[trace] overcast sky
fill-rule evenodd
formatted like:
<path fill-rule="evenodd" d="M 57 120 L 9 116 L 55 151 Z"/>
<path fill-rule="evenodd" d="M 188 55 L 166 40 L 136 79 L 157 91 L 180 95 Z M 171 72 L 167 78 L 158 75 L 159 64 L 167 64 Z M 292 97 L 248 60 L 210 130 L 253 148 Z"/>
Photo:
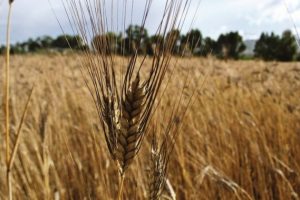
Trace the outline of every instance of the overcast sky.
<path fill-rule="evenodd" d="M 279 34 L 284 30 L 289 29 L 295 30 L 291 18 L 292 17 L 297 27 L 300 31 L 300 0 L 202 0 L 200 7 L 197 13 L 197 19 L 192 26 L 200 29 L 204 36 L 209 36 L 216 38 L 220 33 L 224 33 L 230 31 L 238 31 L 246 39 L 255 39 L 259 36 L 261 32 L 269 32 L 273 31 Z M 38 36 L 48 35 L 55 36 L 63 33 L 59 26 L 49 4 L 48 0 L 15 0 L 12 19 L 12 34 L 11 39 L 13 43 L 17 41 L 24 41 L 30 37 L 34 38 Z M 66 32 L 71 32 L 67 22 L 62 4 L 62 0 L 50 0 L 54 10 Z M 0 0 L 0 42 L 3 43 L 5 34 L 5 27 L 7 11 L 7 0 Z M 154 0 L 155 3 L 149 17 L 151 20 L 159 17 L 156 12 L 162 7 L 159 2 L 165 2 L 162 0 Z M 135 0 L 137 9 L 143 5 L 144 0 Z M 153 33 L 154 23 L 149 22 L 147 27 Z M 134 20 L 135 23 L 138 23 L 140 19 L 137 14 Z M 288 13 L 285 3 L 290 11 L 291 17 Z M 192 9 L 196 7 L 192 5 Z"/>

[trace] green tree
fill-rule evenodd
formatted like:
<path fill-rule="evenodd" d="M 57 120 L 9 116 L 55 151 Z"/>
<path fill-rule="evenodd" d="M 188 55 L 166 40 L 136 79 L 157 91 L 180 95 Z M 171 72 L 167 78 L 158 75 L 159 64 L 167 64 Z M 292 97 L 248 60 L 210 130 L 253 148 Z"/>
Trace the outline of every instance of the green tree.
<path fill-rule="evenodd" d="M 83 41 L 81 37 L 77 35 L 73 36 L 69 35 L 61 35 L 54 39 L 53 41 L 51 45 L 51 46 L 55 48 L 66 49 L 71 47 L 74 50 L 82 50 L 87 48 Z"/>
<path fill-rule="evenodd" d="M 298 51 L 295 57 L 296 62 L 297 61 L 300 61 L 300 53 Z"/>
<path fill-rule="evenodd" d="M 154 55 L 154 53 L 159 51 L 159 49 L 161 49 L 163 45 L 164 41 L 164 40 L 163 36 L 159 35 L 154 35 L 150 37 L 145 41 L 145 42 L 147 50 L 147 54 L 150 55 Z"/>
<path fill-rule="evenodd" d="M 202 46 L 200 54 L 204 56 L 212 55 L 216 55 L 217 51 L 217 42 L 211 38 L 210 37 L 206 37 L 203 42 L 203 46 Z"/>
<path fill-rule="evenodd" d="M 19 43 L 19 42 L 11 46 L 10 51 L 11 54 L 21 54 L 26 52 L 24 47 L 24 43 Z"/>
<path fill-rule="evenodd" d="M 29 52 L 35 52 L 39 50 L 40 48 L 41 50 L 41 44 L 36 40 L 30 38 L 24 45 L 26 45 L 28 49 Z"/>
<path fill-rule="evenodd" d="M 200 31 L 201 30 L 195 29 L 190 30 L 187 34 L 182 36 L 181 38 L 181 42 L 182 50 L 189 50 L 194 54 L 199 55 L 201 51 L 200 52 L 200 48 L 202 44 L 202 35 Z"/>
<path fill-rule="evenodd" d="M 297 47 L 296 40 L 291 31 L 289 30 L 287 30 L 282 33 L 282 37 L 281 37 L 279 46 L 278 51 L 278 60 L 283 61 L 291 61 L 295 59 L 296 57 L 297 51 Z"/>
<path fill-rule="evenodd" d="M 6 46 L 2 45 L 0 47 L 0 54 L 3 55 L 5 54 Z"/>
<path fill-rule="evenodd" d="M 46 49 L 50 49 L 53 42 L 53 38 L 49 36 L 44 36 L 38 39 L 42 47 L 42 48 Z"/>
<path fill-rule="evenodd" d="M 230 33 L 220 35 L 217 41 L 217 53 L 219 57 L 227 59 L 228 58 L 238 59 L 240 54 L 247 48 L 243 42 L 243 40 L 242 36 L 240 36 L 238 32 L 228 32 Z"/>
<path fill-rule="evenodd" d="M 129 25 L 129 26 L 126 30 L 126 37 L 123 41 L 124 54 L 133 54 L 136 50 L 138 54 L 145 54 L 147 51 L 147 46 L 146 42 L 148 41 L 148 30 L 143 27 L 136 25 Z"/>
<path fill-rule="evenodd" d="M 119 52 L 119 49 L 121 45 L 120 38 L 116 34 L 112 32 L 109 32 L 105 34 L 107 35 L 97 35 L 93 37 L 92 41 L 91 45 L 92 44 L 93 49 L 104 54 L 114 54 Z"/>
<path fill-rule="evenodd" d="M 181 41 L 180 40 L 180 31 L 176 29 L 174 29 L 168 32 L 165 40 L 164 43 L 165 48 L 167 48 L 171 53 L 176 54 L 180 54 Z"/>
<path fill-rule="evenodd" d="M 278 56 L 279 49 L 280 43 L 280 37 L 272 32 L 270 35 L 267 33 L 262 33 L 260 37 L 256 43 L 254 49 L 255 57 L 264 59 L 265 60 L 277 60 Z"/>
<path fill-rule="evenodd" d="M 270 34 L 266 33 L 262 33 L 259 39 L 256 43 L 254 51 L 255 53 L 255 57 L 264 59 L 265 60 L 291 61 L 297 58 L 297 47 L 296 40 L 291 31 L 287 30 L 283 32 L 281 37 L 277 35 L 276 36 L 273 32 Z"/>

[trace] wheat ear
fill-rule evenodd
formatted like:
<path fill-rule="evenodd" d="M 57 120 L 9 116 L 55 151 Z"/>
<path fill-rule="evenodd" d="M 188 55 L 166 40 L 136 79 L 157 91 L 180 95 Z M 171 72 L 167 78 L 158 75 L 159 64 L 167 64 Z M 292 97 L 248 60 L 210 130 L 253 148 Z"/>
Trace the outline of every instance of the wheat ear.
<path fill-rule="evenodd" d="M 156 52 L 152 59 L 152 64 L 149 72 L 142 81 L 140 77 L 140 72 L 144 65 L 147 55 L 142 56 L 142 62 L 137 65 L 138 54 L 138 50 L 142 42 L 142 38 L 139 39 L 128 60 L 125 76 L 121 78 L 119 88 L 117 87 L 117 83 L 115 70 L 116 56 L 111 48 L 113 41 L 105 36 L 109 32 L 108 17 L 106 14 L 107 2 L 100 0 L 81 1 L 67 0 L 64 4 L 68 18 L 72 26 L 79 34 L 87 45 L 94 37 L 100 35 L 92 45 L 95 51 L 85 50 L 83 58 L 81 61 L 83 77 L 93 99 L 99 116 L 100 122 L 108 149 L 111 156 L 116 162 L 119 169 L 121 180 L 119 190 L 118 198 L 121 198 L 124 179 L 126 171 L 138 153 L 140 148 L 152 115 L 153 115 L 158 93 L 162 84 L 170 62 L 172 52 L 177 41 L 174 34 L 168 34 L 168 32 L 181 28 L 189 7 L 191 0 L 169 0 L 165 1 L 164 9 L 162 18 L 158 26 L 156 34 L 163 37 L 156 42 Z M 152 0 L 146 0 L 140 30 L 140 36 L 145 29 L 145 25 L 152 4 Z M 125 0 L 117 4 L 124 4 L 122 12 L 125 16 L 122 23 L 126 24 L 127 1 Z M 111 7 L 117 6 L 112 0 Z M 112 14 L 111 18 L 113 22 L 114 17 Z M 122 69 L 120 75 L 124 75 Z M 116 24 L 119 24 L 118 19 Z"/>
<path fill-rule="evenodd" d="M 118 162 L 120 169 L 122 175 L 126 170 L 132 161 L 136 154 L 138 149 L 138 141 L 141 140 L 141 135 L 143 134 L 140 129 L 140 125 L 144 108 L 145 102 L 146 101 L 145 86 L 140 85 L 140 79 L 138 75 L 131 85 L 125 97 L 122 102 L 120 117 L 117 122 L 117 130 L 118 134 L 117 145 L 115 151 L 115 157 Z"/>

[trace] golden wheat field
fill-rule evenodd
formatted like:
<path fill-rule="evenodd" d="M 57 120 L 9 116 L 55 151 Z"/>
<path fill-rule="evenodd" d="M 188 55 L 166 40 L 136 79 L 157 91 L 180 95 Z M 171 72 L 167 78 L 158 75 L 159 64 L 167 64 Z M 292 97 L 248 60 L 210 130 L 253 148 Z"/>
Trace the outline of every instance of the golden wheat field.
<path fill-rule="evenodd" d="M 150 150 L 151 130 L 165 123 L 179 96 L 188 97 L 194 92 L 187 111 L 182 120 L 174 150 L 171 155 L 167 175 L 167 181 L 163 193 L 163 199 L 174 199 L 174 194 L 178 200 L 219 199 L 261 199 L 265 200 L 278 199 L 300 199 L 300 63 L 285 63 L 254 61 L 220 61 L 213 58 L 181 58 L 172 60 L 171 65 L 176 69 L 169 74 L 170 80 L 161 99 L 160 107 L 150 122 L 150 128 L 145 137 L 145 144 L 127 171 L 123 192 L 123 199 L 147 199 L 148 183 L 147 173 Z M 13 169 L 12 187 L 14 199 L 116 199 L 119 182 L 118 170 L 110 156 L 100 126 L 95 106 L 81 75 L 79 55 L 75 54 L 65 55 L 28 55 L 11 57 L 11 123 L 12 135 L 15 133 L 31 87 L 34 83 L 34 90 L 22 131 L 22 136 Z M 0 199 L 6 199 L 7 193 L 6 179 L 4 115 L 1 109 L 0 160 Z M 121 70 L 123 65 L 121 58 L 118 65 Z M 3 93 L 1 88 L 1 106 Z"/>

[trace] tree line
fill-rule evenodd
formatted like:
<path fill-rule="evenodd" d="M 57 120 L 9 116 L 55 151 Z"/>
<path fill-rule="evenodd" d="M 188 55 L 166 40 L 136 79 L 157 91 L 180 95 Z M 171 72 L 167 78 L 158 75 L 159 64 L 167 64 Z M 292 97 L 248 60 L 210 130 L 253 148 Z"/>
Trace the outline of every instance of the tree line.
<path fill-rule="evenodd" d="M 11 54 L 33 53 L 53 50 L 62 51 L 71 47 L 71 48 L 75 50 L 81 50 L 88 47 L 83 44 L 82 40 L 79 36 L 65 35 L 61 35 L 56 38 L 55 39 L 50 36 L 36 37 L 38 38 L 34 39 L 31 38 L 24 42 L 18 42 L 15 44 L 11 45 L 11 50 L 10 48 Z M 1 46 L 0 48 L 0 52 L 3 53 L 6 47 L 5 46 Z"/>
<path fill-rule="evenodd" d="M 158 35 L 149 35 L 147 29 L 141 27 L 136 25 L 131 25 L 126 29 L 125 34 L 109 32 L 105 35 L 96 35 L 89 44 L 84 44 L 83 40 L 79 36 L 65 35 L 61 35 L 55 38 L 49 36 L 39 37 L 35 39 L 29 39 L 26 41 L 21 43 L 17 43 L 11 47 L 11 54 L 26 53 L 48 51 L 63 51 L 70 48 L 78 51 L 87 50 L 100 51 L 105 46 L 109 52 L 125 56 L 130 55 L 134 51 L 142 55 L 148 54 L 150 56 L 155 54 L 155 45 L 159 41 L 167 40 L 171 38 L 176 42 L 172 50 L 174 55 L 187 56 L 201 56 L 205 57 L 211 55 L 221 59 L 239 59 L 247 56 L 242 53 L 246 50 L 246 46 L 242 37 L 238 32 L 230 32 L 220 35 L 217 40 L 215 40 L 209 37 L 204 37 L 199 29 L 193 29 L 184 35 L 178 30 L 173 30 L 167 33 L 165 37 Z M 281 36 L 277 35 L 274 33 L 262 33 L 256 42 L 252 57 L 267 60 L 290 61 L 299 60 L 300 57 L 298 53 L 297 43 L 295 37 L 290 30 L 288 30 L 283 32 Z M 105 45 L 98 41 L 110 41 Z M 4 52 L 5 46 L 1 46 L 0 51 Z M 106 40 L 102 40 L 104 36 Z"/>

